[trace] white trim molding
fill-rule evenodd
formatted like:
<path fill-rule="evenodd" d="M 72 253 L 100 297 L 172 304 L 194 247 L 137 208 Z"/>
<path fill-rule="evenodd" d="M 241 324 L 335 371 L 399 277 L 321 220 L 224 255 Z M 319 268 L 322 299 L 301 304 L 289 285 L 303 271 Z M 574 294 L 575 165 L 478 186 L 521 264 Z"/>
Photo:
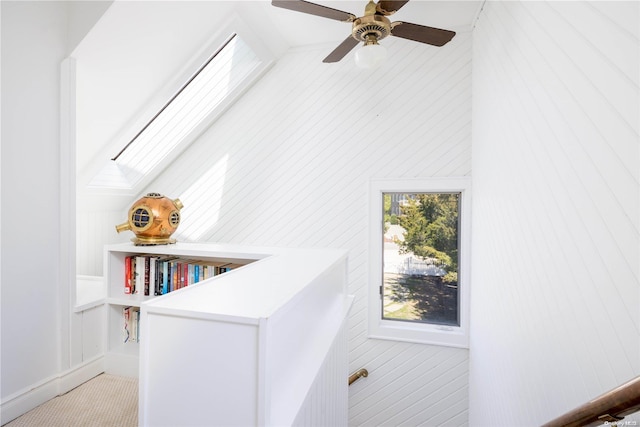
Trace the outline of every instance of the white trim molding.
<path fill-rule="evenodd" d="M 368 334 L 370 338 L 402 341 L 465 348 L 469 347 L 470 239 L 471 181 L 469 177 L 448 177 L 444 178 L 384 179 L 371 179 L 369 191 L 369 233 L 369 305 Z M 459 300 L 459 326 L 451 326 L 425 323 L 388 320 L 382 319 L 382 299 L 380 295 L 380 287 L 382 283 L 382 247 L 384 223 L 383 214 L 383 193 L 391 192 L 419 193 L 432 192 L 461 192 L 460 213 L 460 231 L 458 296 Z"/>
<path fill-rule="evenodd" d="M 104 358 L 102 354 L 73 368 L 35 384 L 2 400 L 0 407 L 0 424 L 3 425 L 22 415 L 49 400 L 66 393 L 84 383 L 94 377 L 104 372 Z"/>

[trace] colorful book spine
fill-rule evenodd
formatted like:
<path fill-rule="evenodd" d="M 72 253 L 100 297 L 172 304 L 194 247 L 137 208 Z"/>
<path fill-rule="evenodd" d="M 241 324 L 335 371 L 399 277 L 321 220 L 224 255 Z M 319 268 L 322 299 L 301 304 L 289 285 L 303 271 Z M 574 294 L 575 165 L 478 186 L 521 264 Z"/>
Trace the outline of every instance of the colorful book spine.
<path fill-rule="evenodd" d="M 150 291 L 150 267 L 151 261 L 149 256 L 145 256 L 144 259 L 144 295 L 148 296 Z"/>
<path fill-rule="evenodd" d="M 162 277 L 162 290 L 161 294 L 167 294 L 169 291 L 169 271 L 170 261 L 167 260 L 162 263 L 163 274 Z"/>
<path fill-rule="evenodd" d="M 134 312 L 133 325 L 134 325 L 133 330 L 134 328 L 133 340 L 131 341 L 138 343 L 139 343 L 140 339 L 140 310 L 135 308 Z"/>
<path fill-rule="evenodd" d="M 123 310 L 123 318 L 124 322 L 123 329 L 123 342 L 126 343 L 130 342 L 131 336 L 131 330 L 130 332 L 131 324 L 131 307 L 124 307 Z"/>
<path fill-rule="evenodd" d="M 145 267 L 145 256 L 136 256 L 135 260 L 136 266 L 134 283 L 133 290 L 133 294 L 144 294 Z"/>
<path fill-rule="evenodd" d="M 153 288 L 153 294 L 156 296 L 161 295 L 162 271 L 162 263 L 161 258 L 153 258 L 153 280 L 152 284 Z"/>
<path fill-rule="evenodd" d="M 186 287 L 188 284 L 188 268 L 189 264 L 187 263 L 183 263 L 182 265 L 181 278 L 181 288 L 184 287 Z"/>
<path fill-rule="evenodd" d="M 132 257 L 128 256 L 126 257 L 125 258 L 125 272 L 124 283 L 125 281 L 124 292 L 126 294 L 131 294 L 132 292 L 132 275 L 131 271 L 132 263 Z"/>
<path fill-rule="evenodd" d="M 173 266 L 173 284 L 172 291 L 178 290 L 180 287 L 180 273 L 182 266 L 181 262 L 176 261 Z"/>

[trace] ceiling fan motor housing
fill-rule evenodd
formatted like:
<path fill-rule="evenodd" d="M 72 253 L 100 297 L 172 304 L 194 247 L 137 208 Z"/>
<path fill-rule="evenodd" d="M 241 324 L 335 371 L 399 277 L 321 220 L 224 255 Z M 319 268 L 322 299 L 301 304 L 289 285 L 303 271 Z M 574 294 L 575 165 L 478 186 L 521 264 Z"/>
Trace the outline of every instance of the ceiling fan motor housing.
<path fill-rule="evenodd" d="M 370 15 L 361 17 L 354 20 L 352 30 L 352 36 L 357 40 L 365 42 L 370 42 L 371 36 L 374 36 L 375 40 L 378 41 L 390 35 L 391 33 L 391 24 L 389 19 L 384 16 L 375 14 L 377 15 Z"/>

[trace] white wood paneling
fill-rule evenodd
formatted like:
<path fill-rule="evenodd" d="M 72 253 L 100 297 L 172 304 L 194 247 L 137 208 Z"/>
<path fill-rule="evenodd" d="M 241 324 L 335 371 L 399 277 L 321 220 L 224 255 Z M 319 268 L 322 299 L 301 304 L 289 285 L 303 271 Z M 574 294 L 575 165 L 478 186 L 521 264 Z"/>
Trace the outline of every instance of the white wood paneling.
<path fill-rule="evenodd" d="M 116 234 L 115 225 L 127 222 L 128 206 L 120 211 L 101 211 L 93 209 L 87 209 L 77 212 L 76 227 L 76 261 L 78 274 L 83 275 L 103 276 L 103 269 L 104 245 L 108 243 L 123 243 L 128 241 L 135 236 L 131 233 Z M 132 203 L 137 199 L 134 199 L 130 201 Z"/>
<path fill-rule="evenodd" d="M 338 426 L 345 425 L 348 419 L 348 383 L 345 379 L 349 374 L 347 370 L 348 358 L 348 350 L 347 329 L 344 323 L 340 329 L 297 415 L 293 425 L 298 427 L 309 426 Z"/>
<path fill-rule="evenodd" d="M 350 371 L 365 367 L 371 374 L 350 388 L 350 425 L 432 425 L 448 420 L 455 425 L 467 424 L 467 350 L 367 339 L 366 316 L 368 257 L 368 186 L 371 177 L 415 177 L 471 175 L 471 41 L 470 34 L 459 33 L 450 44 L 440 49 L 400 39 L 385 40 L 390 56 L 383 68 L 369 73 L 355 68 L 351 56 L 337 64 L 324 64 L 320 62 L 334 46 L 290 51 L 260 81 L 147 189 L 183 200 L 182 223 L 175 236 L 181 241 L 216 241 L 258 245 L 340 247 L 349 249 L 349 293 L 357 296 L 349 320 Z"/>
<path fill-rule="evenodd" d="M 470 424 L 539 425 L 640 374 L 639 189 L 638 2 L 487 2 L 474 32 L 473 76 L 473 153 L 474 205 L 472 315 L 470 370 Z"/>

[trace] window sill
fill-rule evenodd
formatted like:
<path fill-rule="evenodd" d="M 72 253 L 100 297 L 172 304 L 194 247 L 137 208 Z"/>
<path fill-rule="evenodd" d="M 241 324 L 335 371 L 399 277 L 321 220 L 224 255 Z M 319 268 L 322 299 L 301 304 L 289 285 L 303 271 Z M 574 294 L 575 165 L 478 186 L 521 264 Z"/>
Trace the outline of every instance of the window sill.
<path fill-rule="evenodd" d="M 368 338 L 423 344 L 462 348 L 469 348 L 469 341 L 468 334 L 463 328 L 444 325 L 422 324 L 410 324 L 405 322 L 397 321 L 380 320 L 375 324 L 370 325 Z"/>

